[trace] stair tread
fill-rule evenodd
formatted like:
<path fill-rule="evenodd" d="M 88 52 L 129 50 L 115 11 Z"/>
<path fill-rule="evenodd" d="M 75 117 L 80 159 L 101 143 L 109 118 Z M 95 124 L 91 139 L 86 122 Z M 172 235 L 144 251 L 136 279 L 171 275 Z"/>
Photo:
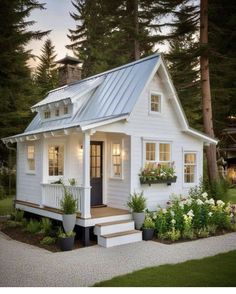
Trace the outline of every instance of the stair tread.
<path fill-rule="evenodd" d="M 112 225 L 121 224 L 133 222 L 133 220 L 119 220 L 121 221 L 117 221 L 102 223 L 101 223 L 94 225 L 100 227 L 104 226 L 108 226 Z"/>
<path fill-rule="evenodd" d="M 141 235 L 141 231 L 137 230 L 128 230 L 130 231 L 126 231 L 115 233 L 103 235 L 101 235 L 101 237 L 106 238 L 110 238 L 122 236 L 134 234 L 140 233 Z"/>

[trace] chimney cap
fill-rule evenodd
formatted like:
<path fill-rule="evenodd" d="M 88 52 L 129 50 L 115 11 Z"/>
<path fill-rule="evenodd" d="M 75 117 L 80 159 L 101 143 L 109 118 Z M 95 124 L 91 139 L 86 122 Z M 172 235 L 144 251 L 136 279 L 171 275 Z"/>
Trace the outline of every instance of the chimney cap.
<path fill-rule="evenodd" d="M 66 55 L 65 57 L 55 62 L 57 63 L 66 65 L 67 64 L 75 65 L 76 64 L 82 63 L 83 62 L 78 59 L 74 57 Z"/>

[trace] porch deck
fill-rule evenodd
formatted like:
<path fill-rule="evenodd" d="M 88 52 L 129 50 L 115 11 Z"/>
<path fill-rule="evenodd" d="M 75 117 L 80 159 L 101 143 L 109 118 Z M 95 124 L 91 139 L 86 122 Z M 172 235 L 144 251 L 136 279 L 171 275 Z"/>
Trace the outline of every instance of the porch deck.
<path fill-rule="evenodd" d="M 108 217 L 114 216 L 125 215 L 130 213 L 129 211 L 124 209 L 114 208 L 106 206 L 102 207 L 92 207 L 91 210 L 91 218 L 89 219 L 94 219 Z M 47 206 L 41 207 L 38 205 L 34 203 L 28 202 L 27 201 L 15 200 L 15 203 L 18 204 L 47 211 L 59 214 L 62 214 L 62 211 L 59 209 L 48 207 Z M 81 219 L 80 213 L 77 213 L 77 219 Z"/>

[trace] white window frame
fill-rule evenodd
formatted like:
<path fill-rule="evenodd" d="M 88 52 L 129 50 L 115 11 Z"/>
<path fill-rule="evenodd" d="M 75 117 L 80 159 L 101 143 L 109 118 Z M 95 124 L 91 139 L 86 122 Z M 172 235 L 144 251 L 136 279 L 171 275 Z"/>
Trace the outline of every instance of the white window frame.
<path fill-rule="evenodd" d="M 26 156 L 26 167 L 25 165 L 26 174 L 30 174 L 34 175 L 36 172 L 36 148 L 34 143 L 28 143 L 30 144 L 26 144 L 26 148 L 25 152 Z M 29 147 L 32 146 L 34 147 L 34 168 L 33 170 L 29 169 L 28 160 L 29 159 L 28 156 L 28 147 Z"/>
<path fill-rule="evenodd" d="M 52 113 L 50 109 L 46 109 L 48 110 L 44 110 L 43 114 L 44 120 L 50 120 L 52 117 Z M 49 116 L 50 117 L 46 117 L 46 112 Z"/>
<path fill-rule="evenodd" d="M 124 179 L 123 174 L 124 176 L 123 165 L 124 167 L 123 158 L 124 146 L 123 139 L 113 140 L 110 143 L 110 163 L 111 161 L 110 170 L 110 178 L 113 179 L 122 180 Z M 120 151 L 121 163 L 121 175 L 119 176 L 114 175 L 113 162 L 113 144 L 120 144 L 121 152 Z"/>
<path fill-rule="evenodd" d="M 149 105 L 148 104 L 149 114 L 151 115 L 160 115 L 162 112 L 162 106 L 163 94 L 160 92 L 155 91 L 151 90 L 149 93 L 149 103 L 148 101 Z M 159 96 L 159 111 L 152 111 L 151 108 L 151 97 L 152 95 L 156 95 Z"/>
<path fill-rule="evenodd" d="M 185 187 L 189 187 L 194 186 L 197 184 L 198 180 L 198 151 L 194 150 L 183 150 L 183 154 L 182 163 L 183 163 L 182 168 L 183 186 Z M 195 171 L 194 182 L 189 183 L 185 182 L 185 170 L 184 172 L 185 166 L 185 154 L 195 154 L 196 161 L 195 166 Z"/>
<path fill-rule="evenodd" d="M 150 162 L 151 163 L 158 163 L 162 164 L 167 163 L 171 163 L 172 161 L 172 142 L 170 141 L 154 140 L 150 140 L 147 139 L 143 140 L 143 166 L 145 166 L 145 164 Z M 169 144 L 170 146 L 170 160 L 168 161 L 160 161 L 160 144 Z M 156 157 L 154 161 L 146 160 L 146 143 L 154 143 L 156 144 L 155 153 Z"/>
<path fill-rule="evenodd" d="M 66 166 L 66 159 L 65 161 L 66 153 L 66 148 L 65 143 L 61 142 L 49 142 L 47 145 L 47 150 L 46 148 L 47 156 L 47 167 L 46 174 L 50 182 L 59 180 L 60 179 L 65 177 L 66 171 L 65 172 Z M 63 160 L 63 174 L 61 175 L 49 175 L 49 149 L 50 147 L 54 147 L 56 146 L 63 146 L 64 153 Z"/>

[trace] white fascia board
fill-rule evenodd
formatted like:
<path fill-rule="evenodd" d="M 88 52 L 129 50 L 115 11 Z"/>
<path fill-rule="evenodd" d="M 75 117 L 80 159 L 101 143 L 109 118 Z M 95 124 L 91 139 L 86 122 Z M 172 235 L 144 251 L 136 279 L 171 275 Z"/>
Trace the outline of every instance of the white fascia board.
<path fill-rule="evenodd" d="M 81 129 L 84 133 L 84 131 L 96 128 L 102 126 L 114 123 L 115 122 L 121 121 L 122 120 L 126 120 L 128 119 L 128 115 L 126 115 L 118 117 L 105 120 L 93 123 L 87 125 L 81 126 Z"/>
<path fill-rule="evenodd" d="M 217 145 L 218 141 L 217 139 L 214 139 L 210 137 L 205 134 L 204 134 L 193 129 L 187 128 L 189 129 L 184 130 L 184 132 L 188 133 L 197 137 L 203 139 L 204 142 Z"/>

